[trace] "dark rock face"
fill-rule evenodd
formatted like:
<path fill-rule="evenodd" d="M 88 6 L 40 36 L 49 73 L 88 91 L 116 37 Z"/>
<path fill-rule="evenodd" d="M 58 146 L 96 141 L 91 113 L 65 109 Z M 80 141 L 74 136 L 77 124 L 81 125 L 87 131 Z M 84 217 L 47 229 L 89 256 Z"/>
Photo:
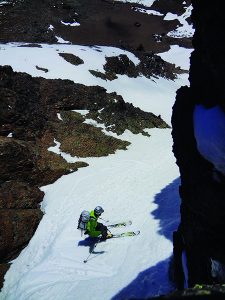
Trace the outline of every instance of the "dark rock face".
<path fill-rule="evenodd" d="M 44 193 L 37 188 L 38 187 L 33 186 L 26 182 L 19 181 L 15 181 L 11 180 L 12 181 L 5 181 L 0 187 L 0 209 L 26 209 L 39 208 L 39 203 L 42 201 Z"/>
<path fill-rule="evenodd" d="M 1 209 L 0 216 L 1 214 L 0 223 L 0 234 L 1 238 L 0 243 L 0 251 L 1 263 L 6 262 L 20 252 L 24 246 L 26 246 L 29 241 L 33 235 L 42 217 L 42 212 L 38 209 Z"/>
<path fill-rule="evenodd" d="M 202 1 L 194 1 L 193 4 L 195 8 L 193 12 L 192 18 L 196 28 L 196 33 L 193 39 L 193 43 L 195 50 L 192 55 L 191 62 L 190 77 L 191 87 L 197 100 L 196 102 L 203 104 L 207 107 L 211 107 L 218 104 L 225 112 L 225 91 L 223 82 L 225 78 L 224 70 L 225 60 L 222 54 L 225 50 L 224 37 L 223 29 L 225 24 L 225 19 L 222 17 L 221 4 L 218 0 L 212 5 L 204 5 Z"/>
<path fill-rule="evenodd" d="M 2 181 L 12 180 L 16 180 L 18 177 L 22 180 L 26 180 L 26 178 L 30 178 L 30 173 L 33 168 L 35 164 L 35 154 L 32 150 L 28 145 L 28 144 L 23 142 L 5 137 L 0 137 L 0 149 L 1 153 L 0 160 L 0 167 L 2 171 L 1 176 Z M 9 161 L 9 157 L 11 158 Z"/>
<path fill-rule="evenodd" d="M 32 177 L 33 170 L 35 170 L 36 158 L 32 148 L 25 142 L 5 137 L 0 137 L 0 170 L 1 168 L 0 182 L 0 261 L 1 265 L 14 257 L 28 242 L 33 235 L 42 217 L 42 213 L 39 208 L 39 202 L 42 201 L 44 193 L 39 190 L 34 184 Z"/>
<path fill-rule="evenodd" d="M 22 0 L 24 1 L 11 0 L 9 4 L 2 7 L 2 14 L 0 14 L 1 42 L 12 42 L 45 43 L 57 43 L 57 36 L 61 37 L 65 40 L 75 44 L 86 45 L 109 45 L 131 50 L 134 50 L 142 48 L 146 51 L 153 51 L 157 53 L 168 50 L 172 39 L 164 39 L 159 44 L 153 37 L 154 34 L 162 34 L 166 35 L 171 30 L 175 29 L 179 22 L 175 20 L 167 21 L 163 20 L 163 16 L 152 16 L 136 11 L 135 7 L 143 8 L 143 5 L 136 3 L 123 3 L 112 0 L 103 1 L 101 0 L 75 0 L 77 1 L 65 0 L 63 2 L 56 0 Z M 183 5 L 181 1 L 171 1 L 159 0 L 162 4 L 156 4 L 153 9 L 159 10 L 163 13 L 170 11 L 174 13 L 183 14 Z M 77 22 L 82 26 L 74 26 L 64 25 L 66 24 Z M 182 39 L 176 39 L 176 44 L 183 43 Z M 186 42 L 186 46 L 190 47 L 191 43 Z M 164 5 L 166 9 L 163 9 Z"/>
<path fill-rule="evenodd" d="M 181 209 L 181 223 L 177 232 L 182 237 L 183 247 L 187 255 L 188 278 L 189 288 L 198 283 L 212 284 L 221 280 L 221 276 L 215 270 L 212 274 L 212 260 L 219 262 L 222 267 L 225 263 L 225 237 L 224 233 L 225 223 L 225 178 L 220 172 L 216 171 L 213 165 L 202 157 L 197 149 L 193 125 L 193 111 L 196 104 L 201 104 L 206 107 L 213 107 L 219 105 L 224 112 L 225 104 L 224 71 L 225 66 L 224 55 L 224 36 L 223 31 L 224 21 L 223 12 L 221 8 L 221 4 L 218 0 L 212 4 L 201 0 L 193 0 L 192 3 L 194 8 L 192 18 L 196 30 L 194 35 L 193 44 L 195 49 L 191 58 L 190 81 L 190 88 L 184 87 L 178 90 L 175 104 L 173 108 L 172 125 L 173 129 L 172 133 L 174 142 L 173 149 L 180 170 L 181 178 L 180 195 L 182 200 Z M 181 246 L 174 243 L 175 250 L 174 254 L 180 253 L 177 248 Z M 178 263 L 177 272 L 180 272 Z M 182 285 L 178 280 L 177 285 Z"/>
<path fill-rule="evenodd" d="M 106 57 L 106 64 L 104 65 L 104 69 L 106 72 L 107 73 L 111 73 L 123 75 L 125 74 L 129 76 L 130 77 L 136 77 L 139 75 L 135 65 L 127 56 L 123 54 L 122 56 L 122 54 L 117 57 Z"/>
<path fill-rule="evenodd" d="M 74 65 L 76 65 L 76 66 L 84 63 L 84 61 L 78 57 L 72 54 L 68 53 L 59 53 L 59 55 L 65 59 L 65 60 Z"/>
<path fill-rule="evenodd" d="M 105 73 L 93 70 L 89 70 L 92 75 L 100 78 L 106 80 L 113 80 L 118 78 L 117 74 L 120 75 L 125 75 L 135 78 L 139 76 L 144 76 L 149 79 L 161 77 L 166 78 L 170 80 L 173 80 L 177 78 L 177 74 L 185 73 L 188 72 L 179 68 L 181 67 L 175 67 L 175 65 L 164 61 L 161 57 L 157 55 L 152 52 L 147 53 L 145 52 L 133 51 L 138 59 L 139 58 L 140 62 L 136 65 L 124 54 L 117 56 L 110 57 L 106 57 L 106 62 L 104 66 Z"/>
<path fill-rule="evenodd" d="M 117 57 L 107 57 L 105 66 L 104 64 L 104 69 L 106 72 L 106 78 L 108 73 L 109 78 L 116 79 L 116 74 L 125 75 L 136 78 L 138 76 L 142 75 L 147 78 L 158 77 L 163 77 L 172 80 L 176 79 L 176 73 L 180 73 L 183 72 L 179 69 L 173 64 L 168 63 L 161 59 L 161 57 L 156 55 L 152 52 L 153 53 L 141 53 L 143 52 L 135 52 L 136 56 L 140 59 L 140 63 L 136 66 L 127 56 L 122 54 Z"/>
<path fill-rule="evenodd" d="M 181 15 L 185 12 L 183 3 L 181 1 L 177 0 L 161 0 L 159 1 L 154 1 L 153 5 L 152 5 L 151 9 L 153 9 L 157 11 L 161 11 L 159 12 L 164 13 L 170 12 L 176 14 Z M 189 0 L 187 0 L 185 4 L 185 6 L 189 6 L 191 3 L 191 1 Z"/>
<path fill-rule="evenodd" d="M 0 290 L 3 286 L 4 276 L 5 274 L 8 270 L 10 266 L 10 264 L 4 263 L 2 264 L 1 262 L 0 267 Z"/>

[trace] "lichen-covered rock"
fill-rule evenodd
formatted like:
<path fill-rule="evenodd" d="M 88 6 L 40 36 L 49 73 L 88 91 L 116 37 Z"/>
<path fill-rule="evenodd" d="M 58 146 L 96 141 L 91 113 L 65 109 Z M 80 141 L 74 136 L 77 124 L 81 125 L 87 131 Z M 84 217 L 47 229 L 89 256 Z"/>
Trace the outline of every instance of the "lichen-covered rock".
<path fill-rule="evenodd" d="M 44 194 L 44 192 L 40 191 L 40 189 L 32 185 L 27 182 L 24 182 L 13 180 L 9 181 L 6 181 L 0 185 L 0 209 L 22 209 L 35 208 L 39 208 L 39 203 L 43 200 Z"/>
<path fill-rule="evenodd" d="M 25 246 L 26 246 L 29 241 L 33 235 L 42 217 L 42 212 L 38 209 L 5 209 L 1 209 L 0 212 L 0 259 L 1 257 L 0 263 L 3 263 L 14 257 Z"/>
<path fill-rule="evenodd" d="M 57 140 L 61 143 L 60 148 L 63 152 L 71 154 L 72 156 L 85 157 L 95 157 L 106 156 L 110 154 L 114 154 L 117 149 L 126 150 L 130 143 L 111 136 L 108 136 L 103 133 L 101 128 L 93 126 L 89 124 L 84 123 L 85 119 L 79 113 L 73 112 L 62 112 L 61 115 L 62 121 L 60 126 L 56 130 L 56 136 Z"/>
<path fill-rule="evenodd" d="M 20 178 L 20 180 L 30 181 L 32 176 L 32 171 L 35 165 L 36 158 L 35 153 L 33 147 L 26 142 L 5 137 L 0 137 L 0 167 L 1 171 L 0 178 L 1 182 Z"/>
<path fill-rule="evenodd" d="M 160 56 L 156 55 L 152 52 L 146 52 L 134 51 L 135 55 L 139 58 L 139 63 L 135 65 L 133 61 L 132 61 L 124 54 L 117 56 L 110 57 L 106 57 L 106 62 L 104 66 L 105 73 L 93 70 L 89 71 L 95 76 L 105 80 L 113 80 L 118 78 L 117 75 L 126 75 L 129 77 L 135 78 L 139 76 L 144 76 L 149 79 L 157 77 L 161 77 L 173 80 L 177 77 L 177 74 L 185 73 L 187 72 L 179 68 L 175 67 L 175 65 L 164 61 Z"/>
<path fill-rule="evenodd" d="M 126 103 L 120 97 L 116 97 L 112 102 L 105 106 L 106 107 L 99 111 L 92 111 L 86 116 L 95 120 L 100 123 L 104 123 L 106 127 L 106 130 L 114 132 L 119 135 L 125 132 L 126 129 L 130 130 L 132 133 L 136 134 L 140 133 L 145 134 L 144 130 L 147 128 L 169 128 L 169 126 L 166 122 L 162 120 L 160 116 L 155 116 L 154 114 L 140 110 L 139 108 L 133 106 L 132 104 Z"/>
<path fill-rule="evenodd" d="M 127 75 L 130 77 L 137 77 L 139 74 L 137 69 L 135 65 L 125 54 L 120 54 L 122 55 L 111 57 L 106 57 L 106 63 L 104 66 L 104 70 L 106 71 L 106 75 L 111 73 L 114 74 Z"/>
<path fill-rule="evenodd" d="M 70 53 L 60 53 L 58 54 L 62 57 L 68 62 L 76 66 L 82 64 L 84 64 L 84 61 L 82 59 L 75 55 Z"/>

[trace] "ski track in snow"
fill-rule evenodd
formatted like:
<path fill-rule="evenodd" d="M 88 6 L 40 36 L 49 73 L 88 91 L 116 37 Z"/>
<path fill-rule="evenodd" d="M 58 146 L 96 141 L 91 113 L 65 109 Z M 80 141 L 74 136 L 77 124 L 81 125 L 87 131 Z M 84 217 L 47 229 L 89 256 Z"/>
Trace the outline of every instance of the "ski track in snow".
<path fill-rule="evenodd" d="M 132 142 L 127 151 L 118 150 L 114 155 L 98 158 L 86 158 L 80 160 L 88 162 L 89 166 L 78 171 L 62 177 L 53 184 L 42 187 L 45 194 L 42 207 L 45 214 L 29 244 L 13 262 L 5 277 L 4 287 L 0 295 L 0 299 L 9 300 L 85 299 L 110 299 L 135 279 L 139 273 L 169 258 L 172 252 L 172 242 L 158 233 L 160 229 L 160 220 L 155 218 L 151 213 L 159 207 L 154 202 L 156 196 L 166 186 L 175 180 L 179 174 L 172 151 L 171 129 L 145 129 L 151 136 L 135 135 L 128 131 L 118 137 Z M 152 80 L 141 77 L 135 79 L 119 75 L 117 80 L 110 82 L 95 78 L 89 73 L 88 69 L 103 70 L 102 65 L 105 60 L 105 55 L 117 55 L 125 52 L 137 65 L 138 61 L 132 54 L 122 50 L 110 47 L 98 47 L 94 48 L 68 45 L 42 45 L 42 48 L 19 48 L 17 44 L 0 45 L 0 64 L 11 65 L 15 71 L 27 72 L 33 76 L 68 79 L 88 85 L 100 85 L 106 88 L 108 92 L 115 91 L 123 96 L 126 102 L 130 102 L 144 110 L 159 114 L 170 124 L 171 111 L 177 88 L 182 85 L 188 84 L 187 75 L 180 76 L 178 80 L 172 81 L 159 78 Z M 113 222 L 131 219 L 133 223 L 128 230 L 141 230 L 140 236 L 108 240 L 107 242 L 99 243 L 87 264 L 82 263 L 89 253 L 89 247 L 84 245 L 84 239 L 76 228 L 80 212 L 85 209 L 90 210 L 99 205 L 103 206 L 105 211 L 103 217 Z M 85 64 L 78 66 L 71 65 L 57 54 L 62 51 L 77 55 L 84 60 Z M 155 296 L 147 284 L 143 282 L 144 295 L 139 291 L 137 297 Z M 157 284 L 164 285 L 168 293 L 171 288 L 169 280 Z M 183 49 L 183 60 L 189 62 L 189 53 Z M 49 69 L 48 74 L 36 69 L 36 65 Z M 126 230 L 117 228 L 111 232 L 121 232 Z M 178 210 L 179 203 L 174 202 L 170 205 L 176 205 Z M 168 217 L 174 221 L 174 215 Z"/>

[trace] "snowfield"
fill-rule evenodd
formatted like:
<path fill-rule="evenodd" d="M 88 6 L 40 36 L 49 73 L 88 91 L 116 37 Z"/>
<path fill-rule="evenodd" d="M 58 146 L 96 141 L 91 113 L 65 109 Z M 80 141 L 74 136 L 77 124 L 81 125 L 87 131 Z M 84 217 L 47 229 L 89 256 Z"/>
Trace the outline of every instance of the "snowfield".
<path fill-rule="evenodd" d="M 178 194 L 179 174 L 172 151 L 171 129 L 145 129 L 152 136 L 135 135 L 128 131 L 118 137 L 132 142 L 127 151 L 118 150 L 116 154 L 105 157 L 81 159 L 89 164 L 89 166 L 62 177 L 54 183 L 40 188 L 46 193 L 41 207 L 45 214 L 29 244 L 13 262 L 5 277 L 5 281 L 0 298 L 6 300 L 75 300 L 100 300 L 150 297 L 170 292 L 173 288 L 168 275 L 168 267 L 172 251 L 172 233 L 176 228 L 179 221 L 179 198 Z M 177 89 L 182 85 L 188 85 L 188 74 L 180 75 L 177 80 L 171 81 L 160 78 L 151 80 L 144 77 L 132 78 L 120 76 L 114 81 L 105 81 L 90 74 L 89 69 L 102 71 L 106 56 L 126 53 L 137 65 L 138 59 L 132 54 L 114 47 L 89 47 L 69 45 L 42 45 L 42 48 L 20 47 L 17 43 L 0 45 L 0 65 L 11 65 L 15 71 L 27 72 L 33 76 L 68 79 L 87 85 L 99 85 L 105 87 L 109 93 L 114 91 L 123 96 L 124 100 L 146 111 L 161 115 L 164 120 L 170 124 L 171 113 Z M 122 232 L 126 230 L 141 230 L 140 236 L 108 240 L 98 244 L 87 263 L 83 262 L 89 254 L 89 243 L 76 227 L 81 210 L 93 210 L 97 205 L 101 205 L 105 211 L 102 217 L 111 222 L 132 220 L 132 225 L 126 228 L 111 229 L 112 232 Z M 72 53 L 84 60 L 84 64 L 77 66 L 72 65 L 59 56 L 58 52 Z M 188 68 L 190 51 L 179 47 L 179 64 Z M 165 54 L 164 59 L 179 65 L 172 51 Z M 63 156 L 70 161 L 78 161 L 78 157 Z M 49 69 L 47 73 L 37 70 L 36 66 Z M 48 150 L 59 152 L 59 144 Z"/>

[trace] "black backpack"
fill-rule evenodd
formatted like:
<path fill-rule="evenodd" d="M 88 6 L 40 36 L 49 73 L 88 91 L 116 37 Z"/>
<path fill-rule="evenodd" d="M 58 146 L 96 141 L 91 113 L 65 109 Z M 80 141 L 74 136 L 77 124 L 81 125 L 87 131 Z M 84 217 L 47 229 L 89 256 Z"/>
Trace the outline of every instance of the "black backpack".
<path fill-rule="evenodd" d="M 87 227 L 87 224 L 90 218 L 90 213 L 88 211 L 84 210 L 80 215 L 78 222 L 78 224 L 77 229 L 81 230 L 81 236 L 84 230 L 85 231 Z"/>

